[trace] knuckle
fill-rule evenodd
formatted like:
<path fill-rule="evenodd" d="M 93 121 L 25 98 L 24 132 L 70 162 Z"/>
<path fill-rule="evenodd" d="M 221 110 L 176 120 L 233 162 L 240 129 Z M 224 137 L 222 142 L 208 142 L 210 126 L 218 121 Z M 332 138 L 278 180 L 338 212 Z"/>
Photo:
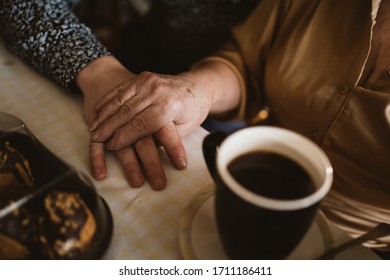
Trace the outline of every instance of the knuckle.
<path fill-rule="evenodd" d="M 156 75 L 154 73 L 147 71 L 142 71 L 138 76 L 137 82 L 139 82 L 140 84 L 151 83 L 149 82 L 154 82 L 156 78 Z"/>
<path fill-rule="evenodd" d="M 97 166 L 101 164 L 101 163 L 104 159 L 104 151 L 102 145 L 99 143 L 90 143 L 89 146 L 89 157 L 90 161 L 93 166 Z"/>
<path fill-rule="evenodd" d="M 119 120 L 122 124 L 125 123 L 130 120 L 131 116 L 131 112 L 132 112 L 131 108 L 125 104 L 126 105 L 121 106 L 119 111 L 118 116 Z"/>
<path fill-rule="evenodd" d="M 148 170 L 148 176 L 151 177 L 159 176 L 160 174 L 160 164 L 158 162 L 154 161 L 150 161 L 150 162 L 143 163 L 144 169 L 147 170 Z"/>
<path fill-rule="evenodd" d="M 128 140 L 127 133 L 122 130 L 119 130 L 115 132 L 111 140 L 114 144 L 115 142 L 116 149 L 120 149 L 127 144 L 128 144 Z"/>
<path fill-rule="evenodd" d="M 171 88 L 170 87 L 165 80 L 160 77 L 157 77 L 157 79 L 155 79 L 153 84 L 152 87 L 152 92 L 159 95 L 165 94 L 169 92 L 170 92 Z M 170 95 L 166 95 L 167 98 Z"/>
<path fill-rule="evenodd" d="M 152 76 L 155 74 L 149 71 L 142 71 L 141 73 L 140 71 L 139 77 L 143 78 Z"/>
<path fill-rule="evenodd" d="M 156 89 L 165 88 L 166 86 L 167 79 L 166 76 L 159 74 L 154 73 L 146 71 L 145 71 L 140 74 L 140 81 L 145 82 L 143 83 L 148 83 L 151 88 L 155 90 Z"/>
<path fill-rule="evenodd" d="M 141 186 L 144 182 L 144 178 L 139 164 L 138 161 L 134 160 L 125 161 L 122 163 L 126 176 L 133 187 L 137 187 Z"/>
<path fill-rule="evenodd" d="M 142 134 L 143 133 L 147 132 L 148 128 L 148 125 L 145 119 L 142 115 L 136 115 L 132 120 L 132 128 L 137 132 Z"/>
<path fill-rule="evenodd" d="M 123 105 L 124 101 L 124 99 L 122 95 L 120 94 L 119 94 L 115 96 L 114 99 L 114 105 L 118 107 Z"/>
<path fill-rule="evenodd" d="M 93 155 L 97 155 L 101 153 L 101 144 L 96 142 L 90 142 L 89 146 L 90 154 Z"/>
<path fill-rule="evenodd" d="M 158 130 L 158 135 L 171 135 L 176 134 L 176 126 L 172 123 L 168 123 L 170 124 L 165 125 Z"/>
<path fill-rule="evenodd" d="M 151 148 L 154 148 L 155 144 L 153 138 L 151 137 L 146 137 L 142 138 L 135 143 L 135 147 L 137 151 L 138 154 L 144 153 L 148 151 L 150 151 Z"/>
<path fill-rule="evenodd" d="M 129 172 L 139 172 L 140 170 L 140 168 L 138 162 L 134 161 L 127 161 L 123 163 L 123 167 Z"/>
<path fill-rule="evenodd" d="M 163 107 L 170 112 L 173 110 L 177 110 L 176 109 L 178 106 L 178 100 L 171 95 L 166 99 L 166 105 Z"/>

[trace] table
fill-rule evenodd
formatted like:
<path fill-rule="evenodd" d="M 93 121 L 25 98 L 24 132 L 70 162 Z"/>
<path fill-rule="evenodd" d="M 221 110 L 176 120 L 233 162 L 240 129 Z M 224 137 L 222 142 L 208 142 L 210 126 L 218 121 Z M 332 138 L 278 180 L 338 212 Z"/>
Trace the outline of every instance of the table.
<path fill-rule="evenodd" d="M 182 214 L 191 200 L 198 191 L 211 183 L 211 178 L 206 168 L 201 151 L 202 140 L 207 133 L 204 129 L 200 128 L 183 140 L 188 156 L 188 167 L 182 171 L 178 171 L 173 168 L 163 152 L 162 155 L 168 180 L 168 184 L 165 190 L 157 192 L 152 190 L 146 182 L 143 187 L 135 189 L 130 187 L 126 181 L 120 165 L 112 154 L 107 154 L 108 178 L 102 181 L 92 180 L 98 192 L 107 202 L 112 212 L 114 219 L 113 239 L 103 259 L 182 259 L 179 243 L 179 225 Z M 82 96 L 69 93 L 38 73 L 8 52 L 0 41 L 0 111 L 12 114 L 23 120 L 35 136 L 50 150 L 64 161 L 77 169 L 89 175 L 88 149 L 89 139 L 89 132 L 83 117 L 82 104 Z M 345 253 L 342 258 L 376 258 L 371 252 L 361 246 Z M 342 242 L 350 237 L 332 225 L 332 230 L 335 234 L 335 244 Z"/>

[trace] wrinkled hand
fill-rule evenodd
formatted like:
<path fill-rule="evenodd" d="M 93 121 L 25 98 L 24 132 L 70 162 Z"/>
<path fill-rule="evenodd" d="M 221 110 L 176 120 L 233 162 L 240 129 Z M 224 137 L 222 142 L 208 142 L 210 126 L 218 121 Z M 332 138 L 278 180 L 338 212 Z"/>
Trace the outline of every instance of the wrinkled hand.
<path fill-rule="evenodd" d="M 206 81 L 200 80 L 195 74 L 188 72 L 177 76 L 161 75 L 148 72 L 143 72 L 138 76 L 127 81 L 108 93 L 96 103 L 95 110 L 97 115 L 90 127 L 93 141 L 101 143 L 107 141 L 106 147 L 113 150 L 120 150 L 151 134 L 156 134 L 158 140 L 164 147 L 169 144 L 171 140 L 176 138 L 172 136 L 172 123 L 176 126 L 180 137 L 186 135 L 191 132 L 201 124 L 207 116 L 210 110 L 211 98 L 210 90 Z"/>
<path fill-rule="evenodd" d="M 114 152 L 120 161 L 130 185 L 137 187 L 141 186 L 145 181 L 144 172 L 152 188 L 156 190 L 163 189 L 166 185 L 167 181 L 164 170 L 162 166 L 159 152 L 155 140 L 159 142 L 164 148 L 169 158 L 177 169 L 182 169 L 186 167 L 187 163 L 186 154 L 176 129 L 173 123 L 167 123 L 164 127 L 160 129 L 155 133 L 154 137 L 149 134 L 140 138 L 132 145 L 128 145 Z M 79 84 L 84 94 L 84 113 L 88 124 L 90 124 L 95 116 L 94 106 L 105 93 L 104 88 L 111 88 L 110 83 L 117 85 L 126 80 L 130 81 L 134 75 L 129 72 L 122 69 L 117 73 L 113 71 L 113 78 L 109 78 L 108 75 L 103 75 L 106 79 L 102 79 L 80 80 Z M 90 163 L 93 176 L 100 181 L 107 176 L 107 168 L 105 160 L 105 144 L 102 142 L 96 142 L 91 140 L 89 148 L 90 156 Z M 101 61 L 107 64 L 110 58 L 104 58 Z M 91 77 L 90 73 L 85 72 L 87 78 Z"/>

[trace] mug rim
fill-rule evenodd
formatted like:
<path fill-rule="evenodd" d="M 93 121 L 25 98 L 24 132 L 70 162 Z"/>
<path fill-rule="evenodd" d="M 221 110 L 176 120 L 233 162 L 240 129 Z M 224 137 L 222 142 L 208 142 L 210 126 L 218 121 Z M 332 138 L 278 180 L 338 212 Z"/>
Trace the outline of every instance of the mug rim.
<path fill-rule="evenodd" d="M 233 191 L 238 196 L 254 205 L 268 209 L 286 211 L 303 209 L 316 204 L 322 200 L 330 190 L 333 180 L 333 168 L 328 158 L 319 146 L 309 139 L 302 135 L 290 130 L 278 127 L 264 126 L 258 126 L 241 129 L 228 136 L 217 149 L 217 161 L 216 163 L 218 172 L 227 187 Z M 248 139 L 259 132 L 272 138 L 276 140 L 275 136 L 269 136 L 272 134 L 287 136 L 288 141 L 279 141 L 303 156 L 303 152 L 295 148 L 293 143 L 299 143 L 305 145 L 316 157 L 316 162 L 320 162 L 321 166 L 324 171 L 324 177 L 318 185 L 313 193 L 305 197 L 297 199 L 279 199 L 267 197 L 251 191 L 244 187 L 238 182 L 234 178 L 227 169 L 228 162 L 224 163 L 221 154 L 231 143 L 239 137 L 241 138 Z M 242 152 L 232 157 L 232 159 L 244 153 Z M 306 171 L 312 176 L 314 174 L 305 168 Z M 285 154 L 281 153 L 282 155 L 286 156 Z M 302 166 L 299 162 L 298 164 Z"/>

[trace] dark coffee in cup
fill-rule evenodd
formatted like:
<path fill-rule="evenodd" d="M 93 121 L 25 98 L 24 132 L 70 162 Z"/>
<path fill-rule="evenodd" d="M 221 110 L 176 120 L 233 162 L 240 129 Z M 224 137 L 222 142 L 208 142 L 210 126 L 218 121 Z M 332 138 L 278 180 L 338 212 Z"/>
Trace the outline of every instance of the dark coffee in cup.
<path fill-rule="evenodd" d="M 241 155 L 232 160 L 228 165 L 228 169 L 237 182 L 249 190 L 253 192 L 270 198 L 281 199 L 295 199 L 304 197 L 313 193 L 315 189 L 313 180 L 307 171 L 303 168 L 295 161 L 289 158 L 273 152 L 261 151 L 253 152 Z"/>
<path fill-rule="evenodd" d="M 303 237 L 313 221 L 319 204 L 330 189 L 333 177 L 333 171 L 329 160 L 317 145 L 301 135 L 285 129 L 262 126 L 242 129 L 228 136 L 220 133 L 212 133 L 205 138 L 203 145 L 203 153 L 210 172 L 216 184 L 215 209 L 218 233 L 227 256 L 232 259 L 285 259 L 295 248 Z"/>

